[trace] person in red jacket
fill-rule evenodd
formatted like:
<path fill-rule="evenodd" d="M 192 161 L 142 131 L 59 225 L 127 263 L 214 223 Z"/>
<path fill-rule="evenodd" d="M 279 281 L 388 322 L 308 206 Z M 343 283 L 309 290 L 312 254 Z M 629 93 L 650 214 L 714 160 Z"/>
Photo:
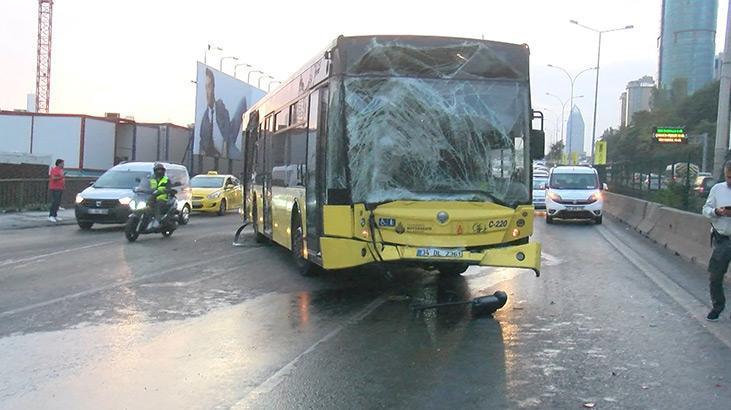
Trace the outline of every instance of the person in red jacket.
<path fill-rule="evenodd" d="M 54 167 L 51 168 L 49 172 L 49 188 L 51 200 L 50 211 L 48 219 L 51 222 L 55 223 L 61 220 L 57 215 L 59 209 L 64 188 L 64 159 L 57 159 Z"/>

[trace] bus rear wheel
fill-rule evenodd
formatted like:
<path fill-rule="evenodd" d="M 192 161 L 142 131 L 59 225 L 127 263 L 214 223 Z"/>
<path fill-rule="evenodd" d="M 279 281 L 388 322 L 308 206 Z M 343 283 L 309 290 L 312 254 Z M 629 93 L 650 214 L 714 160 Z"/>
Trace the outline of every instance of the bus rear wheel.
<path fill-rule="evenodd" d="M 293 213 L 291 233 L 291 245 L 292 253 L 298 272 L 304 276 L 313 276 L 316 272 L 316 266 L 305 258 L 305 253 L 304 238 L 301 218 L 298 212 Z"/>

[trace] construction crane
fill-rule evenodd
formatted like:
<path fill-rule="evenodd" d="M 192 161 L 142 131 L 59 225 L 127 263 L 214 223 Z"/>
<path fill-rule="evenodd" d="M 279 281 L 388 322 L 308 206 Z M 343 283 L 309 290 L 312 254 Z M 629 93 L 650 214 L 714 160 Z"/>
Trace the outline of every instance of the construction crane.
<path fill-rule="evenodd" d="M 51 74 L 52 29 L 52 20 L 53 0 L 38 0 L 38 20 L 37 55 L 36 90 L 36 112 L 49 113 Z"/>

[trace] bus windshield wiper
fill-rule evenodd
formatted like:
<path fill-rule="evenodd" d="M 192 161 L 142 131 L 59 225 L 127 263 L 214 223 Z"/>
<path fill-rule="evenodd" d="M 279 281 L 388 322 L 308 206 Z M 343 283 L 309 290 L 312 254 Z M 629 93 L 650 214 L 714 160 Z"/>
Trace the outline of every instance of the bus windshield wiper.
<path fill-rule="evenodd" d="M 489 191 L 481 190 L 455 190 L 447 192 L 450 193 L 463 194 L 461 193 L 470 194 L 476 194 L 483 195 L 489 199 L 493 203 L 503 206 L 513 208 L 512 204 L 508 203 L 505 201 L 499 198 Z"/>

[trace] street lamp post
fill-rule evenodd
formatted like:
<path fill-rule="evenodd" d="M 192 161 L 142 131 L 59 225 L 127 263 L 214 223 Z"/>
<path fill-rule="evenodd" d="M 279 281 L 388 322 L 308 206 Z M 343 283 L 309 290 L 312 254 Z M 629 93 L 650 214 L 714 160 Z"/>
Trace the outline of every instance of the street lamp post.
<path fill-rule="evenodd" d="M 623 27 L 606 30 L 598 30 L 582 24 L 575 20 L 570 20 L 571 23 L 596 33 L 598 34 L 598 46 L 597 55 L 595 89 L 594 109 L 593 116 L 592 142 L 591 145 L 591 157 L 594 158 L 594 148 L 596 137 L 596 125 L 598 101 L 598 96 L 599 74 L 601 50 L 602 36 L 605 33 L 617 31 L 628 30 L 635 27 L 632 25 L 628 25 Z"/>
<path fill-rule="evenodd" d="M 283 81 L 275 80 L 273 81 L 271 81 L 268 86 L 267 92 L 269 92 L 270 91 L 273 84 L 276 83 L 281 84 L 282 82 Z"/>
<path fill-rule="evenodd" d="M 234 66 L 234 78 L 237 78 L 237 73 L 238 67 L 243 66 L 244 66 L 250 69 L 253 68 L 251 65 L 244 63 L 239 63 Z"/>
<path fill-rule="evenodd" d="M 261 80 L 264 78 L 268 78 L 272 80 L 275 79 L 270 75 L 262 75 L 264 76 L 260 76 L 257 83 L 257 88 L 261 89 Z"/>
<path fill-rule="evenodd" d="M 573 109 L 574 95 L 574 88 L 575 82 L 581 74 L 596 69 L 596 67 L 591 67 L 583 70 L 578 73 L 572 77 L 570 73 L 565 69 L 548 63 L 548 67 L 554 68 L 559 70 L 566 74 L 570 82 L 570 104 L 569 109 L 572 110 Z M 568 153 L 570 157 L 571 151 L 572 133 L 570 129 L 567 130 L 568 134 L 567 139 Z"/>
<path fill-rule="evenodd" d="M 219 71 L 223 72 L 223 61 L 227 59 L 231 59 L 235 61 L 238 61 L 238 57 L 232 56 L 224 56 L 226 57 L 221 57 L 219 61 Z"/>
<path fill-rule="evenodd" d="M 546 95 L 551 96 L 557 99 L 562 108 L 561 111 L 561 140 L 564 140 L 564 136 L 565 112 L 565 105 L 570 101 L 568 100 L 564 101 L 558 96 L 549 92 L 546 92 Z M 584 98 L 583 97 L 585 96 L 581 95 L 579 96 L 575 96 L 574 99 Z"/>
<path fill-rule="evenodd" d="M 215 46 L 211 44 L 207 44 L 207 47 L 205 51 L 204 52 L 204 65 L 207 65 L 207 55 L 209 51 L 213 50 L 217 50 L 220 52 L 224 51 L 223 50 L 221 47 Z"/>
<path fill-rule="evenodd" d="M 265 74 L 262 71 L 258 70 L 249 71 L 249 72 L 247 76 L 247 83 L 251 84 L 250 81 L 251 81 L 250 78 L 251 74 L 254 73 Z"/>

